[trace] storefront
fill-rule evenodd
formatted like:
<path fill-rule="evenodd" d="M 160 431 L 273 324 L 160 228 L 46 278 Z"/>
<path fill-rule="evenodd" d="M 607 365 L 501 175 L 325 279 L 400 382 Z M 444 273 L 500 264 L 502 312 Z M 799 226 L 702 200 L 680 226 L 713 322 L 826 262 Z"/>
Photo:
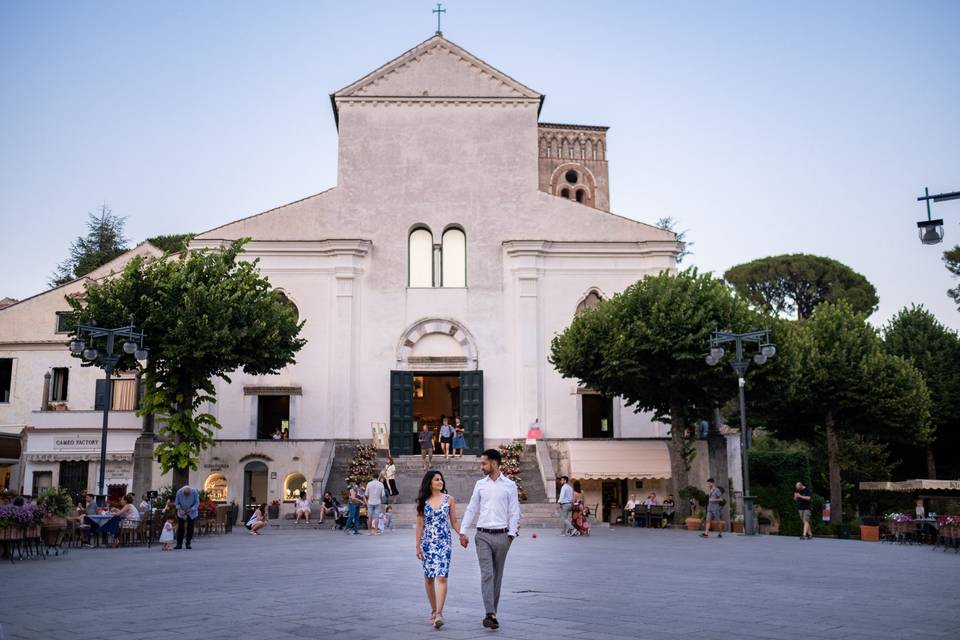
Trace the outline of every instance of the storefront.
<path fill-rule="evenodd" d="M 98 493 L 101 447 L 101 430 L 84 429 L 80 430 L 27 428 L 24 455 L 23 491 L 30 495 L 38 495 L 43 489 L 53 486 L 65 487 L 75 498 L 86 493 Z M 133 454 L 135 442 L 140 434 L 140 429 L 117 429 L 111 428 L 108 435 L 105 474 L 106 491 L 109 498 L 116 500 L 131 489 L 133 480 Z"/>

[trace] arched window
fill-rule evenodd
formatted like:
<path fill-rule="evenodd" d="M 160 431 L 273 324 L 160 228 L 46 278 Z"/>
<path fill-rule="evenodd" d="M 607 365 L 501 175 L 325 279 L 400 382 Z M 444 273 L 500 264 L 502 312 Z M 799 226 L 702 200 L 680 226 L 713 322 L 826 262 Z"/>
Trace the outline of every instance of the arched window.
<path fill-rule="evenodd" d="M 570 193 L 569 189 L 565 188 L 563 188 L 560 192 L 561 197 L 569 199 L 570 195 Z"/>
<path fill-rule="evenodd" d="M 585 191 L 582 189 L 577 189 L 576 192 L 576 200 L 579 204 L 584 202 L 585 195 Z"/>
<path fill-rule="evenodd" d="M 589 138 L 586 142 L 586 158 L 596 160 L 596 153 L 592 142 Z"/>
<path fill-rule="evenodd" d="M 282 290 L 278 293 L 280 300 L 280 302 L 289 308 L 293 313 L 297 321 L 299 321 L 299 312 L 297 307 L 288 297 Z"/>
<path fill-rule="evenodd" d="M 442 262 L 441 287 L 466 287 L 466 244 L 464 231 L 457 227 L 452 227 L 443 232 L 441 254 Z"/>
<path fill-rule="evenodd" d="M 228 498 L 228 484 L 226 479 L 222 473 L 211 473 L 204 482 L 204 490 L 209 495 L 209 499 L 216 502 L 226 502 Z"/>
<path fill-rule="evenodd" d="M 433 272 L 433 241 L 432 234 L 428 228 L 419 227 L 410 232 L 408 246 L 408 287 L 434 287 Z"/>
<path fill-rule="evenodd" d="M 293 501 L 297 499 L 301 492 L 306 493 L 308 488 L 307 482 L 303 474 L 299 473 L 293 473 L 288 475 L 284 483 L 284 501 Z"/>
<path fill-rule="evenodd" d="M 596 308 L 602 302 L 602 298 L 596 290 L 591 290 L 577 306 L 576 311 L 576 315 L 579 315 L 584 312 Z"/>

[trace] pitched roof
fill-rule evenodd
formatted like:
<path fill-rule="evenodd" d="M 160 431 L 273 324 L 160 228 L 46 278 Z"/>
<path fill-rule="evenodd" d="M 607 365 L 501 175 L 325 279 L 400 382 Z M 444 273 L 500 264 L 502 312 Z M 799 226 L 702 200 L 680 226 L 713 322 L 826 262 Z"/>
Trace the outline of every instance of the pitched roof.
<path fill-rule="evenodd" d="M 335 121 L 339 124 L 338 99 L 353 98 L 377 98 L 381 97 L 436 98 L 464 97 L 473 98 L 524 98 L 543 102 L 543 95 L 521 83 L 445 38 L 438 33 L 352 83 L 330 95 Z"/>

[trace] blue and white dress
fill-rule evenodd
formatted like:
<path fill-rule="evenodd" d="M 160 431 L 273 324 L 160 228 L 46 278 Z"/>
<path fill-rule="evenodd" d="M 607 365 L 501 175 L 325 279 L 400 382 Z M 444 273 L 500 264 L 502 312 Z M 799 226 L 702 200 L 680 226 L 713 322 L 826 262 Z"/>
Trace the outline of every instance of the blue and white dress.
<path fill-rule="evenodd" d="M 448 576 L 452 550 L 452 540 L 449 515 L 449 496 L 445 494 L 439 508 L 435 509 L 427 502 L 424 506 L 424 529 L 421 542 L 421 547 L 423 554 L 423 562 L 424 576 L 428 578 L 444 577 Z"/>

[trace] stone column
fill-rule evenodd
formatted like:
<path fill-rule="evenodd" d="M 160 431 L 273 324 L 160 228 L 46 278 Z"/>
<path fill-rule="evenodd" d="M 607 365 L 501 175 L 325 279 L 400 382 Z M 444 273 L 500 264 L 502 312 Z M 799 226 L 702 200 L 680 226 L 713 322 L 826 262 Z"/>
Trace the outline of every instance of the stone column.
<path fill-rule="evenodd" d="M 133 455 L 133 475 L 131 491 L 138 497 L 149 490 L 159 488 L 153 486 L 153 454 L 156 437 L 154 431 L 154 417 L 152 413 L 142 416 L 142 431 L 135 443 Z M 136 384 L 135 404 L 139 409 L 141 402 L 141 379 L 138 372 Z"/>

